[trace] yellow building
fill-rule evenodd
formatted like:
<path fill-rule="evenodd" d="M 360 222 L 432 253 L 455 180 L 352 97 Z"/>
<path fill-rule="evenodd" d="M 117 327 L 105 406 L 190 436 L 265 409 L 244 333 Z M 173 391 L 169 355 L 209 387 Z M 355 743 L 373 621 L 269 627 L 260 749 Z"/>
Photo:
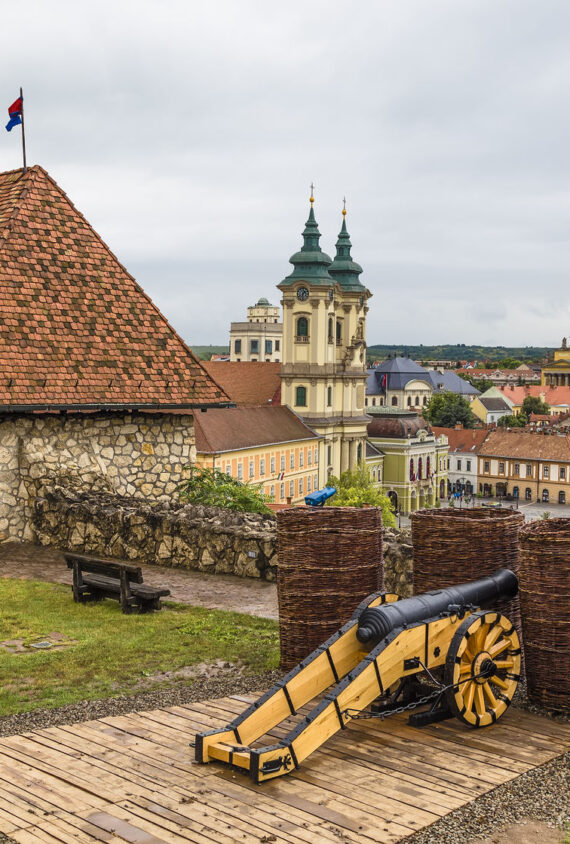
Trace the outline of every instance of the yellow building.
<path fill-rule="evenodd" d="M 310 212 L 303 235 L 304 245 L 289 259 L 295 270 L 277 286 L 282 291 L 283 319 L 283 352 L 281 401 L 301 416 L 320 436 L 319 487 L 324 486 L 330 474 L 337 475 L 364 460 L 368 417 L 365 412 L 366 358 L 366 303 L 372 294 L 358 281 L 362 268 L 352 260 L 350 239 L 346 227 L 345 210 L 334 261 L 320 249 L 319 242 L 321 236 L 315 219 L 313 205 L 314 199 L 312 194 Z"/>
<path fill-rule="evenodd" d="M 544 366 L 542 369 L 541 384 L 553 387 L 558 386 L 570 387 L 570 351 L 567 345 L 567 339 L 565 336 L 562 340 L 561 348 L 554 351 L 553 362 Z"/>
<path fill-rule="evenodd" d="M 260 298 L 256 304 L 247 308 L 247 322 L 232 322 L 230 328 L 230 358 L 231 362 L 249 361 L 280 362 L 282 357 L 282 336 L 283 326 L 280 320 L 280 308 L 270 304 L 266 298 Z"/>
<path fill-rule="evenodd" d="M 263 492 L 271 497 L 276 504 L 303 503 L 305 495 L 319 488 L 318 476 L 319 466 L 319 438 L 299 417 L 288 408 L 280 406 L 262 407 L 238 407 L 195 414 L 196 464 L 203 467 L 216 468 L 244 482 L 263 485 Z"/>
<path fill-rule="evenodd" d="M 479 491 L 485 495 L 500 497 L 506 496 L 526 501 L 538 501 L 563 504 L 570 502 L 570 437 L 566 435 L 554 435 L 500 429 L 489 433 L 479 449 L 478 458 L 478 471 Z"/>

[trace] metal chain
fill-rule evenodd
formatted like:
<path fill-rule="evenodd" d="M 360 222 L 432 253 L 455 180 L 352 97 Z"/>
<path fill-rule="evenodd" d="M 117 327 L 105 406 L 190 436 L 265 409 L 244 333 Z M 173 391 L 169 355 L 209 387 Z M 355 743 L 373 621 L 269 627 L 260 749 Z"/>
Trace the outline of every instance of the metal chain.
<path fill-rule="evenodd" d="M 477 679 L 484 676 L 484 672 L 466 678 L 448 686 L 439 683 L 423 663 L 420 660 L 419 663 L 432 680 L 437 683 L 438 689 L 434 692 L 410 703 L 382 712 L 372 712 L 369 710 L 360 710 L 346 709 L 341 713 L 353 720 L 357 720 L 377 718 L 382 719 L 411 710 L 442 696 L 446 692 L 452 689 L 456 689 L 463 683 Z"/>

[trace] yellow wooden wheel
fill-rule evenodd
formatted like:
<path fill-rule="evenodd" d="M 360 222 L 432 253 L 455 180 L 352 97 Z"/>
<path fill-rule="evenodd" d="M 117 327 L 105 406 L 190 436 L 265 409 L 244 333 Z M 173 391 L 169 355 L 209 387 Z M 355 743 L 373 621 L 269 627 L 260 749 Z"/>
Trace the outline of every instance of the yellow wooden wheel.
<path fill-rule="evenodd" d="M 448 706 L 453 714 L 466 724 L 475 727 L 487 726 L 495 722 L 505 711 L 510 704 L 520 678 L 521 650 L 518 635 L 512 623 L 500 613 L 489 611 L 481 611 L 468 616 L 456 631 L 450 645 L 446 661 L 444 676 L 445 685 L 454 685 L 446 693 Z"/>

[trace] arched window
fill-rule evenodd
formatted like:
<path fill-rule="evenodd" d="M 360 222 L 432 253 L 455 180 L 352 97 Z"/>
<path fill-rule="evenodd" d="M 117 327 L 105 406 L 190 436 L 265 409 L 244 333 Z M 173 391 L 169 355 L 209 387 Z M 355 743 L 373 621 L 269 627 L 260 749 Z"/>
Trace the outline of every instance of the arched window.
<path fill-rule="evenodd" d="M 380 406 L 383 406 L 384 404 L 384 398 L 382 397 L 381 396 L 379 402 Z"/>
<path fill-rule="evenodd" d="M 547 489 L 543 489 L 542 496 L 542 500 L 545 504 L 546 503 L 549 501 L 549 490 Z"/>
<path fill-rule="evenodd" d="M 297 321 L 297 329 L 296 333 L 298 338 L 307 338 L 309 335 L 309 323 L 307 317 L 299 317 Z"/>
<path fill-rule="evenodd" d="M 423 399 L 423 404 L 424 406 L 427 405 L 427 396 L 424 396 Z"/>
<path fill-rule="evenodd" d="M 408 407 L 411 407 L 412 405 L 412 397 L 408 395 L 407 402 Z"/>
<path fill-rule="evenodd" d="M 391 402 L 392 406 L 397 406 L 398 404 L 398 400 L 396 396 L 393 396 Z"/>
<path fill-rule="evenodd" d="M 306 387 L 302 386 L 298 386 L 296 389 L 296 398 L 295 402 L 296 406 L 300 406 L 305 407 L 307 403 L 306 398 L 307 400 L 307 391 Z"/>
<path fill-rule="evenodd" d="M 414 465 L 414 461 L 412 457 L 410 460 L 409 475 L 410 482 L 411 481 L 415 481 L 416 477 L 415 478 Z"/>
<path fill-rule="evenodd" d="M 329 343 L 333 343 L 334 339 L 334 335 L 333 318 L 329 316 L 328 325 L 328 341 Z"/>
<path fill-rule="evenodd" d="M 429 480 L 431 473 L 431 465 L 430 456 L 428 456 L 426 460 L 426 476 Z"/>
<path fill-rule="evenodd" d="M 327 406 L 330 407 L 332 406 L 332 386 L 328 386 L 327 389 Z"/>
<path fill-rule="evenodd" d="M 362 462 L 362 443 L 359 443 L 357 447 L 357 462 L 360 463 Z"/>
<path fill-rule="evenodd" d="M 423 468 L 423 460 L 421 456 L 418 460 L 418 477 L 421 481 L 422 478 Z"/>
<path fill-rule="evenodd" d="M 532 492 L 530 488 L 526 488 L 525 491 L 525 500 L 530 501 L 532 498 Z"/>
<path fill-rule="evenodd" d="M 336 338 L 337 344 L 340 344 L 342 339 L 342 325 L 340 321 L 336 321 Z"/>

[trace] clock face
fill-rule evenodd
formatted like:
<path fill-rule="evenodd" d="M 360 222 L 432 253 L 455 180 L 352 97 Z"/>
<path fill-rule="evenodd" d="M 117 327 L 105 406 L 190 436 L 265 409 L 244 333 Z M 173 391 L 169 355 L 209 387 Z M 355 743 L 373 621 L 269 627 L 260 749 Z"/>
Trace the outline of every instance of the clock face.
<path fill-rule="evenodd" d="M 297 294 L 296 294 L 299 301 L 305 301 L 307 300 L 309 296 L 309 289 L 303 286 L 297 290 Z"/>

